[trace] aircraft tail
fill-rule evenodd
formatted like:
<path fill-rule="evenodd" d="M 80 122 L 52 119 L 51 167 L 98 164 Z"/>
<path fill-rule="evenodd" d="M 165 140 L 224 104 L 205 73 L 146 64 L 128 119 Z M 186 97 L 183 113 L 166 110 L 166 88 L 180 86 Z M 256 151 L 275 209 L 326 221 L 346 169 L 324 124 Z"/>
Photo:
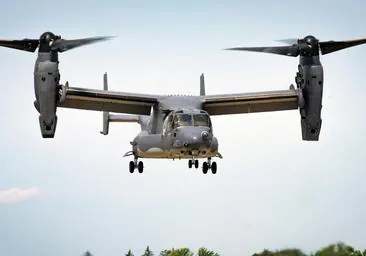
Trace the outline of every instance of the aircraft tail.
<path fill-rule="evenodd" d="M 202 73 L 200 77 L 200 96 L 204 96 L 206 95 L 205 91 L 205 87 L 204 74 Z"/>
<path fill-rule="evenodd" d="M 99 132 L 102 133 L 100 134 L 107 135 L 109 131 L 109 112 L 103 111 L 103 131 Z M 107 73 L 104 73 L 103 80 L 103 89 L 107 91 L 108 91 L 108 86 Z"/>
<path fill-rule="evenodd" d="M 115 122 L 134 123 L 138 123 L 141 125 L 141 129 L 146 129 L 147 127 L 148 120 L 146 120 L 150 117 L 137 115 L 119 114 L 110 114 L 107 112 L 103 112 L 103 131 L 99 132 L 104 135 L 108 135 L 109 131 L 109 123 L 111 122 Z"/>
<path fill-rule="evenodd" d="M 141 129 L 147 129 L 149 118 L 148 116 L 133 115 L 123 114 L 117 114 L 113 115 L 108 112 L 104 111 L 103 114 L 103 130 L 99 132 L 104 135 L 108 135 L 109 131 L 109 123 L 112 122 L 135 122 L 140 124 L 141 125 Z M 103 79 L 104 90 L 108 90 L 108 88 L 107 73 L 105 73 Z"/>

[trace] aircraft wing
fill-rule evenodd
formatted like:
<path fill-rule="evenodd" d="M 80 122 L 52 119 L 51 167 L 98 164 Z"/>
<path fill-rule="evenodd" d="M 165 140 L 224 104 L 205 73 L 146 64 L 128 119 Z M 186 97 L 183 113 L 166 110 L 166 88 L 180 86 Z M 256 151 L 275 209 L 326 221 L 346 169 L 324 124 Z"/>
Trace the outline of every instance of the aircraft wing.
<path fill-rule="evenodd" d="M 261 112 L 275 111 L 286 110 L 291 110 L 299 108 L 299 91 L 294 89 L 289 90 L 274 91 L 262 92 L 244 93 L 234 94 L 212 95 L 204 96 L 203 109 L 211 115 L 222 115 L 246 113 Z"/>
<path fill-rule="evenodd" d="M 157 96 L 144 94 L 117 92 L 112 91 L 70 87 L 67 86 L 63 88 L 59 105 L 59 107 L 80 109 L 87 110 L 101 111 L 122 113 L 129 114 L 150 115 L 152 106 L 158 102 Z"/>

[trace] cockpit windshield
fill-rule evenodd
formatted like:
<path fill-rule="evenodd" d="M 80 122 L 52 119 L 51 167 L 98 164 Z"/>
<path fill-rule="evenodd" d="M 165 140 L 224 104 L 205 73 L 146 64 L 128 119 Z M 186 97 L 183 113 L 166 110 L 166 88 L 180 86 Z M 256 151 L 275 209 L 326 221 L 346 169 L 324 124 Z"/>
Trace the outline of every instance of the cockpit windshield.
<path fill-rule="evenodd" d="M 210 127 L 210 120 L 208 115 L 206 114 L 194 114 L 193 116 L 193 120 L 194 126 L 205 126 Z"/>
<path fill-rule="evenodd" d="M 176 125 L 175 125 L 176 127 L 187 126 L 192 126 L 192 115 L 190 114 L 177 114 L 175 120 Z"/>
<path fill-rule="evenodd" d="M 210 119 L 208 115 L 204 113 L 193 114 L 183 113 L 178 113 L 180 114 L 176 114 L 173 120 L 173 129 L 178 127 L 187 126 L 204 126 L 209 127 L 211 126 Z"/>

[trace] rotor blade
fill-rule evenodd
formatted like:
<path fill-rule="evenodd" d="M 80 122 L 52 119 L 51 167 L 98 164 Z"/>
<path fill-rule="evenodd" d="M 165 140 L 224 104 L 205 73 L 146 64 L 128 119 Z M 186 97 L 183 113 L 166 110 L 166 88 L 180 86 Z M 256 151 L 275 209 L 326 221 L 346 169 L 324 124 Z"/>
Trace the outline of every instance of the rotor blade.
<path fill-rule="evenodd" d="M 279 46 L 275 47 L 244 47 L 228 48 L 225 50 L 234 50 L 243 51 L 262 52 L 276 54 L 282 55 L 295 57 L 299 55 L 300 51 L 298 47 L 294 46 Z"/>
<path fill-rule="evenodd" d="M 101 36 L 99 37 L 95 37 L 80 39 L 69 40 L 61 39 L 57 40 L 51 45 L 51 49 L 54 50 L 58 50 L 56 51 L 62 52 L 78 47 L 102 41 L 108 40 L 114 37 Z"/>
<path fill-rule="evenodd" d="M 36 50 L 39 44 L 39 40 L 31 39 L 24 39 L 22 40 L 0 40 L 0 46 L 26 51 L 33 52 Z"/>
<path fill-rule="evenodd" d="M 287 38 L 289 39 L 284 39 L 276 40 L 274 41 L 284 43 L 290 45 L 298 44 L 298 39 L 292 38 Z"/>
<path fill-rule="evenodd" d="M 366 38 L 362 39 L 353 40 L 343 41 L 327 41 L 321 42 L 319 43 L 321 51 L 322 54 L 324 55 L 330 53 L 347 48 L 359 45 L 364 44 L 366 43 Z"/>

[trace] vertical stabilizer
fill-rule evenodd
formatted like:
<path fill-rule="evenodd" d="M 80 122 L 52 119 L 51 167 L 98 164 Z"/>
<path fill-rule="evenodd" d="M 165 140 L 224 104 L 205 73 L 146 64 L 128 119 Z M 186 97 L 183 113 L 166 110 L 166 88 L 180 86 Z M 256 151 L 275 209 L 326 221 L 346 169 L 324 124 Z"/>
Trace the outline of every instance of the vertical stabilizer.
<path fill-rule="evenodd" d="M 103 80 L 103 82 L 104 90 L 106 90 L 107 92 L 108 88 L 108 84 L 107 73 L 104 73 Z"/>
<path fill-rule="evenodd" d="M 99 132 L 104 135 L 108 135 L 109 129 L 109 112 L 105 112 L 104 110 L 103 115 L 103 131 Z M 108 86 L 107 73 L 104 73 L 103 80 L 103 86 L 104 90 L 108 91 Z"/>
<path fill-rule="evenodd" d="M 200 77 L 200 96 L 204 96 L 206 95 L 205 91 L 205 87 L 204 74 L 202 73 Z"/>

